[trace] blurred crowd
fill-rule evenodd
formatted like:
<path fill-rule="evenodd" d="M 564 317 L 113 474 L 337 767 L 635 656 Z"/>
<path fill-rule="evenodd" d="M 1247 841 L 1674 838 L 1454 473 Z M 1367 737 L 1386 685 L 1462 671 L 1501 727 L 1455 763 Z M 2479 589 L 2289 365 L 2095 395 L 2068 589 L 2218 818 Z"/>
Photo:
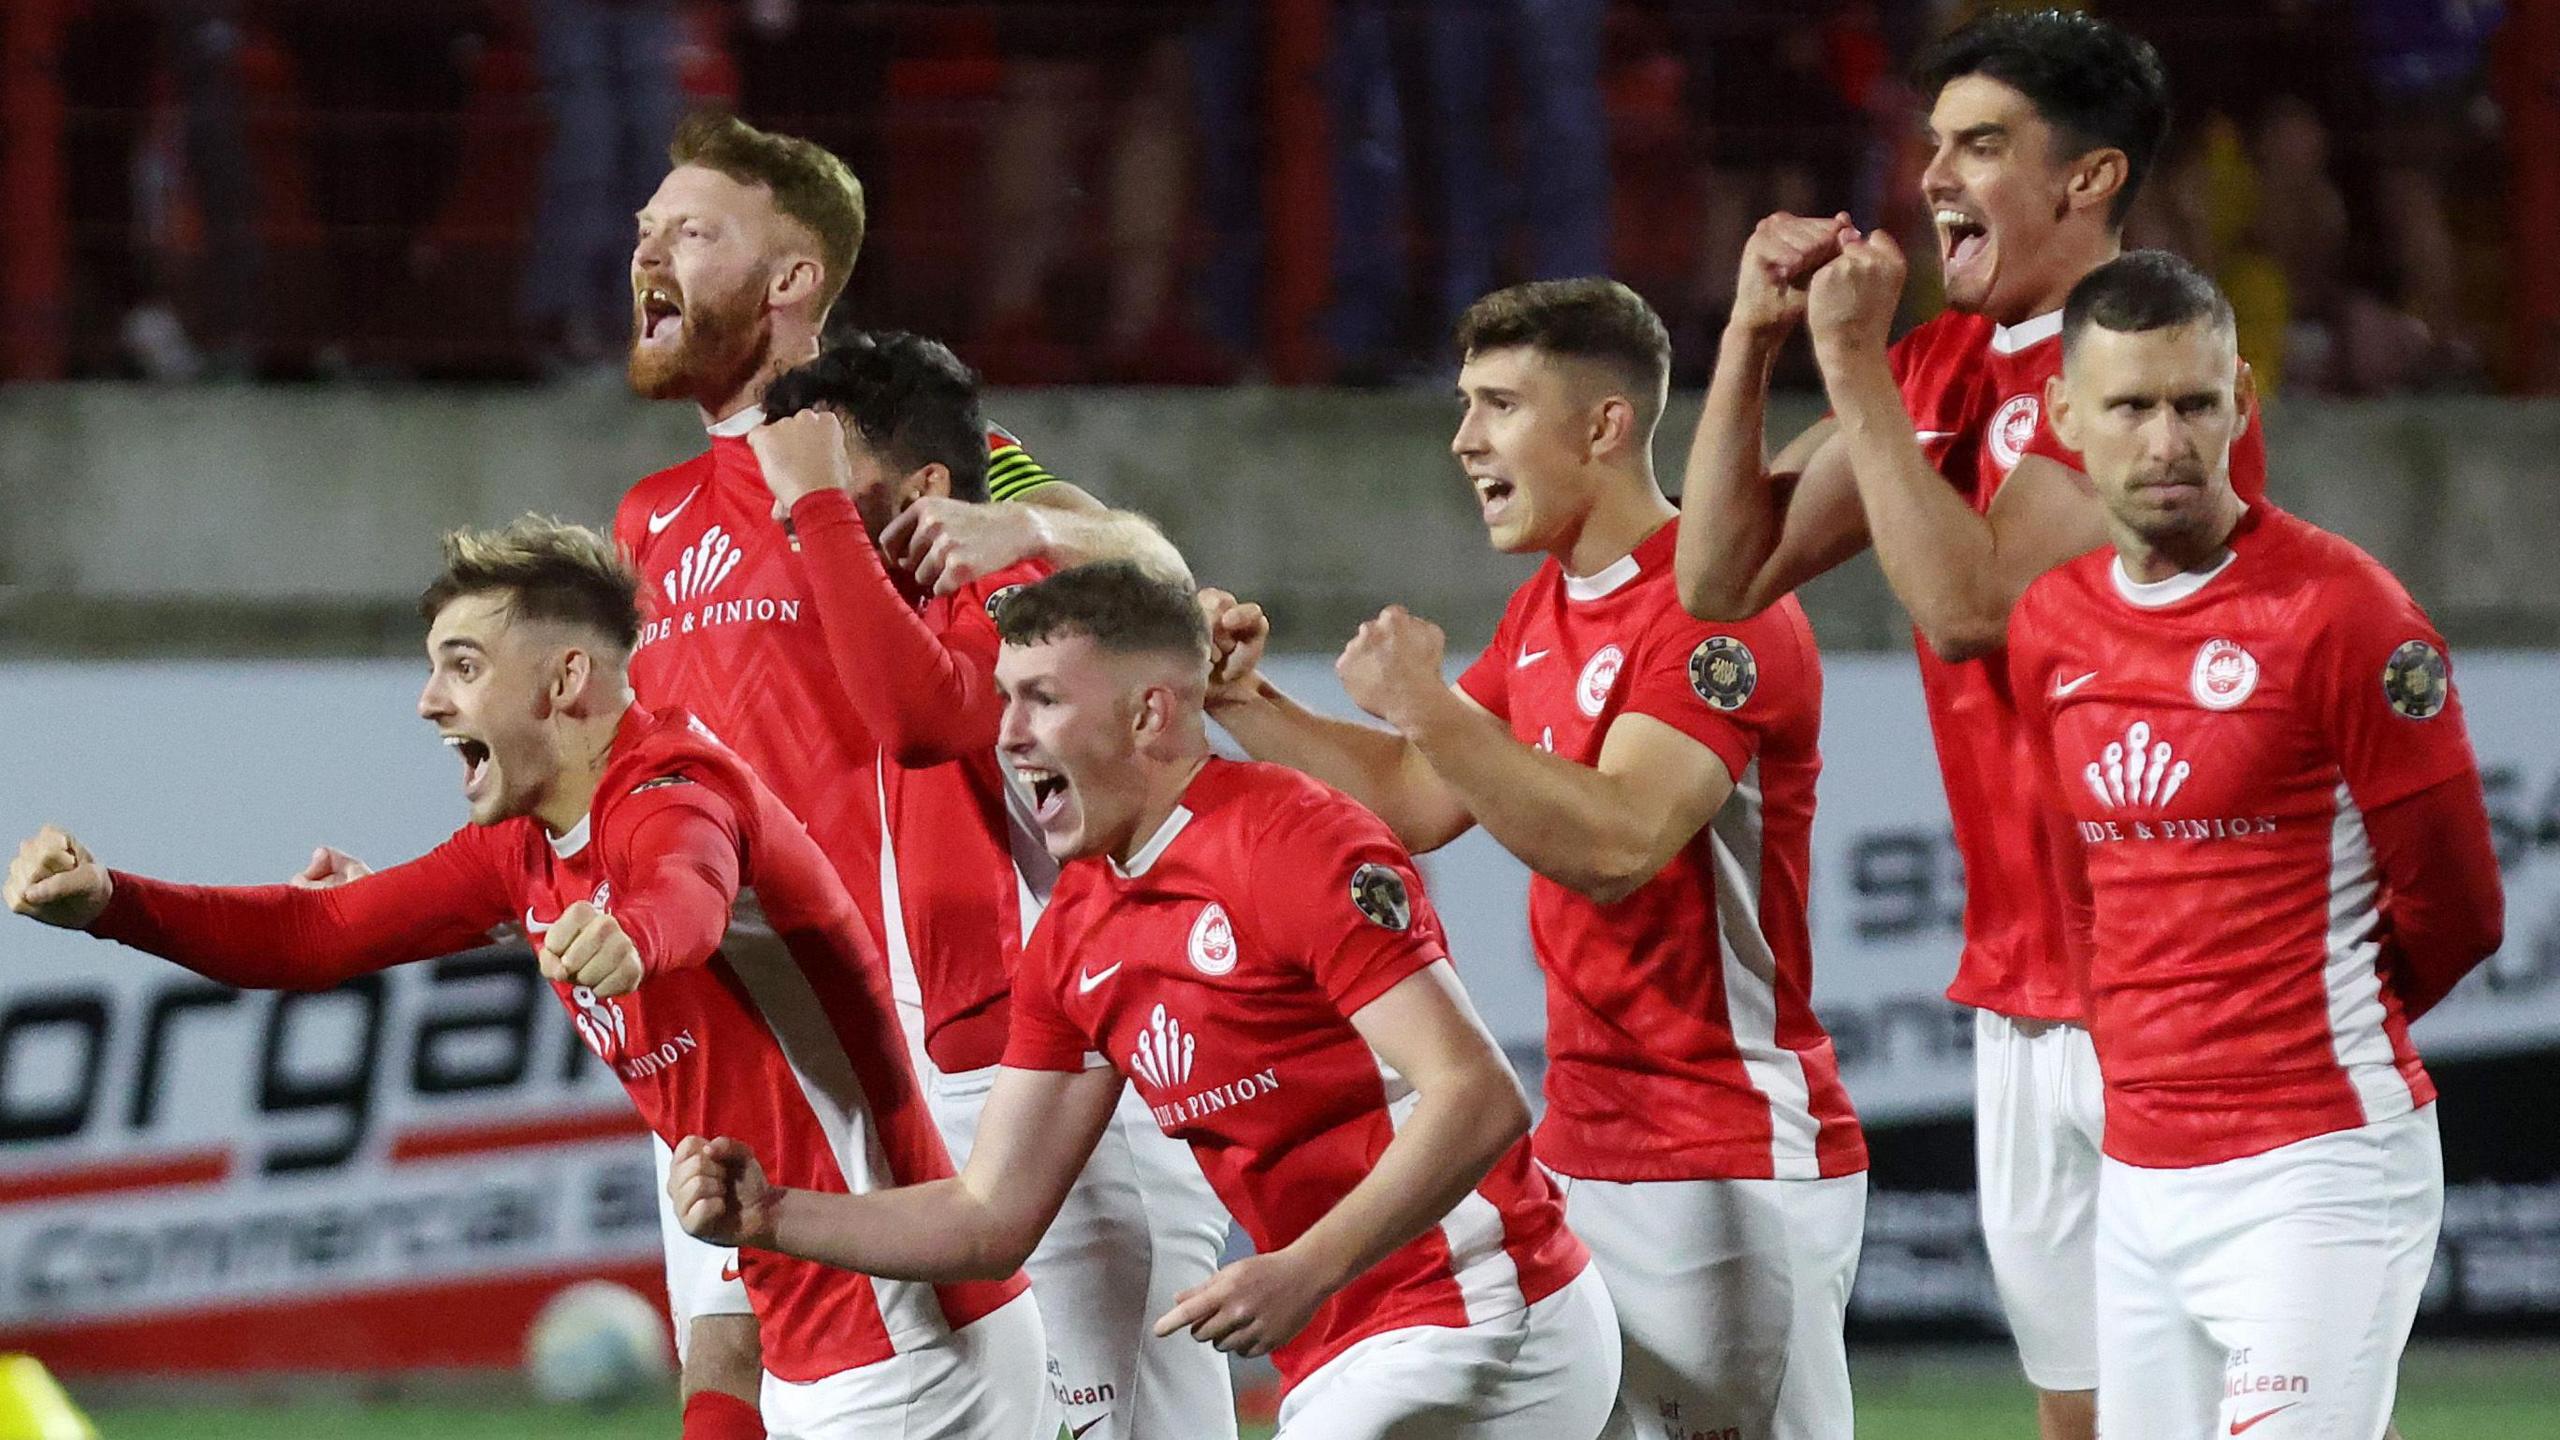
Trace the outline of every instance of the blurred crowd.
<path fill-rule="evenodd" d="M 628 327 L 629 220 L 663 171 L 663 143 L 687 107 L 717 104 L 843 153 L 869 186 L 873 228 L 844 313 L 952 337 L 997 382 L 1205 384 L 1252 378 L 1378 386 L 1443 375 L 1449 322 L 1471 297 L 1511 280 L 1611 271 L 1656 302 L 1692 357 L 1709 357 L 1749 227 L 1768 210 L 1844 211 L 1930 248 L 1917 194 L 1919 103 L 1900 77 L 1917 45 L 1976 6 L 1935 0 L 1065 0 L 8 0 L 10 144 L 27 145 L 30 97 L 59 107 L 60 280 L 9 289 L 6 338 L 56 336 L 59 372 L 87 376 L 564 380 L 613 374 Z M 2354 394 L 2490 388 L 2526 368 L 2501 352 L 2503 279 L 2515 253 L 2494 68 L 2502 16 L 2497 0 L 2111 0 L 2096 7 L 2159 45 L 2180 99 L 2174 151 L 2132 221 L 2131 243 L 2172 247 L 2206 264 L 2234 295 L 2252 362 L 2281 388 Z M 1914 318 L 1935 304 L 1915 275 Z"/>

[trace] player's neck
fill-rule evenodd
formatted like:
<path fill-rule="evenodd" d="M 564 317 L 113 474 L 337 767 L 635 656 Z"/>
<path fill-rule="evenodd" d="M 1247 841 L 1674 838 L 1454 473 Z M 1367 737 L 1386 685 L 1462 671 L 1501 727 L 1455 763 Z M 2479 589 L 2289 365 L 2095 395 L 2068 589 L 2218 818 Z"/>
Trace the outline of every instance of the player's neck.
<path fill-rule="evenodd" d="M 628 691 L 604 712 L 570 721 L 559 739 L 559 772 L 533 813 L 554 837 L 568 833 L 589 815 L 623 721 L 633 703 Z"/>
<path fill-rule="evenodd" d="M 2031 292 L 2008 312 L 1988 317 L 2001 326 L 2016 326 L 2062 309 L 2073 289 L 2092 272 L 2122 255 L 2121 231 L 2109 229 L 2093 237 L 2069 232 L 2056 236 L 2054 242 L 2057 253 L 2076 257 L 2072 263 L 2057 264 L 2052 282 Z"/>
<path fill-rule="evenodd" d="M 1110 853 L 1114 862 L 1125 869 L 1143 849 L 1153 841 L 1180 805 L 1190 786 L 1210 757 L 1204 735 L 1201 748 L 1197 754 L 1159 766 L 1149 786 L 1148 794 L 1127 835 Z"/>
<path fill-rule="evenodd" d="M 768 387 L 779 376 L 813 358 L 819 353 L 820 341 L 814 331 L 795 326 L 787 333 L 778 328 L 764 359 L 747 381 L 724 396 L 697 400 L 705 429 L 715 426 L 760 403 Z"/>
<path fill-rule="evenodd" d="M 2210 571 L 2220 564 L 2229 551 L 2229 540 L 2246 514 L 2246 505 L 2226 483 L 2217 498 L 2210 522 L 2182 535 L 2147 537 L 2119 528 L 2117 536 L 2118 559 L 2126 577 L 2138 584 L 2154 584 L 2185 573 Z"/>
<path fill-rule="evenodd" d="M 1550 552 L 1569 576 L 1589 576 L 1626 557 L 1679 514 L 1649 472 L 1639 477 L 1630 475 L 1606 486 L 1583 518 Z"/>

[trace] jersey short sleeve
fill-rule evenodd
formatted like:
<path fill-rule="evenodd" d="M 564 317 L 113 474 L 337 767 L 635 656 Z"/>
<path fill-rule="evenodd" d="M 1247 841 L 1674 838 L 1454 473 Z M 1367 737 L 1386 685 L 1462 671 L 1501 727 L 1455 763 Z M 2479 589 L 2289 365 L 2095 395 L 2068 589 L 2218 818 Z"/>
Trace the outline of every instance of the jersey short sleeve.
<path fill-rule="evenodd" d="M 1380 820 L 1344 797 L 1289 805 L 1262 835 L 1254 853 L 1252 917 L 1264 945 L 1303 964 L 1345 1017 L 1349 1016 L 1414 973 L 1447 956 L 1446 938 L 1410 855 Z"/>
<path fill-rule="evenodd" d="M 2352 796 L 2368 812 L 2476 768 L 2445 641 L 2398 582 L 2367 560 L 2358 565 L 2332 598 L 2322 644 L 2319 703 L 2324 727 Z"/>
<path fill-rule="evenodd" d="M 1459 690 L 1488 712 L 1507 721 L 1510 715 L 1509 682 L 1514 666 L 1514 622 L 1511 608 L 1506 610 L 1493 638 L 1478 657 L 1461 675 L 1457 683 Z"/>
<path fill-rule="evenodd" d="M 1017 963 L 1003 1064 L 1019 1069 L 1078 1073 L 1103 1061 L 1091 1051 L 1091 1040 L 1057 1004 L 1063 958 L 1057 938 L 1063 927 L 1054 914 L 1034 932 Z"/>
<path fill-rule="evenodd" d="M 1703 622 L 1674 611 L 1656 620 L 1629 660 L 1626 698 L 1621 714 L 1651 717 L 1709 748 L 1738 779 L 1759 752 L 1767 730 L 1796 713 L 1806 679 L 1789 623 L 1793 607 L 1783 601 L 1755 621 L 1741 623 Z"/>

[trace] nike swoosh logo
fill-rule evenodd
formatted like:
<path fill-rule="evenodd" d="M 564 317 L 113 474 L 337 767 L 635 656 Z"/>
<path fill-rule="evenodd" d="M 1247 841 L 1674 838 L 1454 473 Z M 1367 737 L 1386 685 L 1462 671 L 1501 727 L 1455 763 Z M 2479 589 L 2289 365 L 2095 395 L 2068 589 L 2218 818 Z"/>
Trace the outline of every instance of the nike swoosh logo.
<path fill-rule="evenodd" d="M 1546 657 L 1551 651 L 1542 649 L 1525 653 L 1518 656 L 1515 662 L 1515 668 L 1524 668 Z"/>
<path fill-rule="evenodd" d="M 1089 994 L 1119 970 L 1126 962 L 1116 962 L 1111 966 L 1097 973 L 1091 972 L 1079 972 L 1079 994 Z"/>
<path fill-rule="evenodd" d="M 1073 1428 L 1070 1432 L 1070 1440 L 1080 1440 L 1086 1433 L 1102 1423 L 1108 1416 L 1106 1415 L 1087 1422 L 1085 1425 Z"/>
<path fill-rule="evenodd" d="M 552 923 L 538 922 L 534 917 L 533 910 L 529 905 L 525 913 L 524 928 L 528 935 L 534 937 L 542 936 L 552 927 Z"/>
<path fill-rule="evenodd" d="M 2066 682 L 2057 682 L 2054 688 L 2054 698 L 2066 697 L 2096 678 L 2099 672 L 2093 670 Z"/>
<path fill-rule="evenodd" d="M 698 495 L 701 488 L 698 484 L 674 508 L 663 513 L 652 511 L 647 522 L 648 533 L 654 537 L 670 526 Z"/>
<path fill-rule="evenodd" d="M 738 1261 L 733 1259 L 724 1263 L 720 1275 L 722 1282 L 736 1281 L 741 1278 L 741 1269 Z"/>
<path fill-rule="evenodd" d="M 2238 1436 L 2267 1419 L 2286 1410 L 2293 1408 L 2301 1402 L 2291 1402 L 2243 1421 L 2236 1419 L 2231 1423 L 2228 1431 L 2229 1435 Z"/>

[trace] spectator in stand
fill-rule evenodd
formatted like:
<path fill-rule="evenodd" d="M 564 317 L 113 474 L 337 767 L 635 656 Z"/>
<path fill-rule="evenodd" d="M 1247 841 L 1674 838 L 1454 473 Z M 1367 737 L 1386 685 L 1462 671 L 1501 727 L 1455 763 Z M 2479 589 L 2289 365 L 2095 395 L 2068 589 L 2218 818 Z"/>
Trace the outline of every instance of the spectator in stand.
<path fill-rule="evenodd" d="M 631 304 L 627 269 L 632 217 L 665 170 L 665 152 L 682 105 L 677 70 L 682 20 L 675 0 L 531 0 L 533 34 L 552 130 L 544 162 L 534 244 L 525 269 L 522 314 L 545 370 L 587 369 L 620 358 Z"/>
<path fill-rule="evenodd" d="M 2462 306 L 2460 264 L 2446 202 L 2446 174 L 2482 134 L 2483 75 L 2489 38 L 2504 16 L 2499 0 L 2354 0 L 2355 33 L 2366 79 L 2375 97 L 2367 161 L 2373 167 L 2376 211 L 2389 268 L 2385 292 L 2424 329 L 2423 343 L 2405 383 L 2430 388 L 2474 386 L 2483 372 L 2480 346 Z"/>
<path fill-rule="evenodd" d="M 69 213 L 74 235 L 73 368 L 85 373 L 133 373 L 161 381 L 244 375 L 254 367 L 262 264 L 254 221 L 257 205 L 238 66 L 242 38 L 237 0 L 84 0 L 71 8 L 59 72 L 69 113 L 64 139 Z M 179 160 L 203 224 L 203 264 L 188 275 L 174 251 L 170 210 L 175 198 L 165 161 Z M 155 145 L 154 84 L 164 72 L 175 81 L 184 144 L 175 157 Z M 209 359 L 180 316 L 180 292 L 193 291 L 196 332 L 211 341 Z"/>

